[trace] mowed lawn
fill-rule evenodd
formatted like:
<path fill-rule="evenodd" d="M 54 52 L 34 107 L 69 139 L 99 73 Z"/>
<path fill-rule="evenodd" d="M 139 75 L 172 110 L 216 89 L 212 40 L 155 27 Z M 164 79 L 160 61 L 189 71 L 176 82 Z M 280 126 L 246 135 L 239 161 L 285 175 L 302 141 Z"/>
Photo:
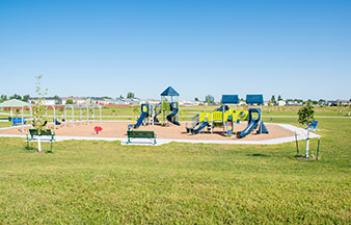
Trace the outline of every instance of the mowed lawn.
<path fill-rule="evenodd" d="M 247 146 L 172 144 L 158 147 L 123 146 L 116 142 L 85 142 L 71 141 L 56 143 L 54 154 L 41 154 L 24 151 L 24 140 L 0 138 L 0 224 L 187 224 L 351 224 L 351 120 L 347 118 L 320 119 L 320 133 L 322 137 L 322 161 L 296 161 L 294 143 L 274 146 Z M 296 119 L 276 118 L 275 122 L 295 123 Z M 312 148 L 317 147 L 313 141 Z"/>

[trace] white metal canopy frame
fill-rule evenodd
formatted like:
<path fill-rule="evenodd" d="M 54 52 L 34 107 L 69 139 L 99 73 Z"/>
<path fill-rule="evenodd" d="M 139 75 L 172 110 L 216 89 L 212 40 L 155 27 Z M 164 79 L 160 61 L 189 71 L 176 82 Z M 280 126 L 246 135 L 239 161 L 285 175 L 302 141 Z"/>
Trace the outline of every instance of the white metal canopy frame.
<path fill-rule="evenodd" d="M 80 122 L 84 121 L 84 117 L 83 115 L 85 110 L 86 114 L 86 121 L 89 122 L 93 120 L 95 120 L 96 116 L 96 111 L 94 110 L 98 109 L 99 111 L 99 118 L 101 122 L 102 120 L 102 106 L 97 104 L 69 104 L 64 106 L 64 113 L 63 115 L 67 123 L 68 121 L 69 123 L 68 116 L 68 110 L 71 110 L 70 116 L 71 118 L 70 122 L 74 123 L 76 121 L 76 117 L 75 112 L 79 110 L 79 120 Z M 92 113 L 91 111 L 92 109 Z"/>
<path fill-rule="evenodd" d="M 13 109 L 21 109 L 21 117 L 22 129 L 22 133 L 24 130 L 24 118 L 25 118 L 24 114 L 24 110 L 27 108 L 29 109 L 30 113 L 30 119 L 32 119 L 33 115 L 32 105 L 30 103 L 26 102 L 16 99 L 13 99 L 6 101 L 0 104 L 0 108 L 9 108 L 10 110 L 10 117 L 13 117 Z"/>

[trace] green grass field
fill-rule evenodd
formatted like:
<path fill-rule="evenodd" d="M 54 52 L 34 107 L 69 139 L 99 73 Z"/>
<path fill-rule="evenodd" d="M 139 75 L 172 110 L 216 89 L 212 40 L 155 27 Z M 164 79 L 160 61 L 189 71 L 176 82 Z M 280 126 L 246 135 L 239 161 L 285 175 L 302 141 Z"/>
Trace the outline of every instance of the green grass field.
<path fill-rule="evenodd" d="M 322 137 L 322 159 L 318 161 L 302 161 L 294 159 L 295 151 L 294 143 L 271 146 L 247 146 L 172 144 L 156 147 L 122 146 L 118 143 L 74 141 L 55 143 L 54 154 L 41 154 L 25 151 L 23 140 L 0 138 L 0 224 L 184 224 L 351 224 L 351 118 L 320 118 L 320 133 Z M 296 124 L 296 118 L 277 117 L 273 121 Z M 275 115 L 295 115 L 289 112 L 271 112 Z M 312 148 L 316 148 L 316 143 L 312 142 Z M 324 112 L 316 112 L 321 116 Z"/>
<path fill-rule="evenodd" d="M 12 124 L 9 122 L 0 122 L 0 128 L 6 127 L 10 127 Z"/>

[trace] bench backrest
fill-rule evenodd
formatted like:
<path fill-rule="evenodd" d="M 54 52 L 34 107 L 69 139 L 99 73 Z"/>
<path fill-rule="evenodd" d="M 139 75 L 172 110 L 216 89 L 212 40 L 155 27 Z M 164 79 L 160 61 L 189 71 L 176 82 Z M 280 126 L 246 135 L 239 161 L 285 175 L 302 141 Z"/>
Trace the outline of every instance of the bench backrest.
<path fill-rule="evenodd" d="M 29 132 L 32 137 L 35 136 L 53 136 L 54 134 L 52 130 L 48 129 L 44 129 L 39 132 L 39 130 L 37 129 L 29 129 Z"/>
<path fill-rule="evenodd" d="M 156 136 L 155 132 L 151 131 L 129 131 L 127 132 L 128 136 L 128 137 L 137 138 L 156 138 Z"/>

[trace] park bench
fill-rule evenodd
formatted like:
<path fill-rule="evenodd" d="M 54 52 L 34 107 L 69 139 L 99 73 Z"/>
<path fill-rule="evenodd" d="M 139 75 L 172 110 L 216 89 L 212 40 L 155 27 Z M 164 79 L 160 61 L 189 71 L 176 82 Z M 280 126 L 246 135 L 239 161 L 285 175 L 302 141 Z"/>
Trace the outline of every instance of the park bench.
<path fill-rule="evenodd" d="M 156 139 L 156 135 L 154 131 L 143 131 L 129 130 L 128 132 L 127 130 L 128 139 L 127 144 L 130 144 L 132 139 L 153 139 L 153 144 L 156 145 L 157 143 Z"/>
<path fill-rule="evenodd" d="M 38 139 L 39 137 L 42 142 L 50 142 L 50 152 L 52 152 L 53 144 L 53 143 L 55 140 L 55 134 L 53 130 L 47 129 L 40 130 L 40 133 L 38 129 L 29 129 L 29 133 L 27 135 L 27 148 L 29 149 L 30 145 L 29 147 L 30 142 L 39 140 Z"/>

